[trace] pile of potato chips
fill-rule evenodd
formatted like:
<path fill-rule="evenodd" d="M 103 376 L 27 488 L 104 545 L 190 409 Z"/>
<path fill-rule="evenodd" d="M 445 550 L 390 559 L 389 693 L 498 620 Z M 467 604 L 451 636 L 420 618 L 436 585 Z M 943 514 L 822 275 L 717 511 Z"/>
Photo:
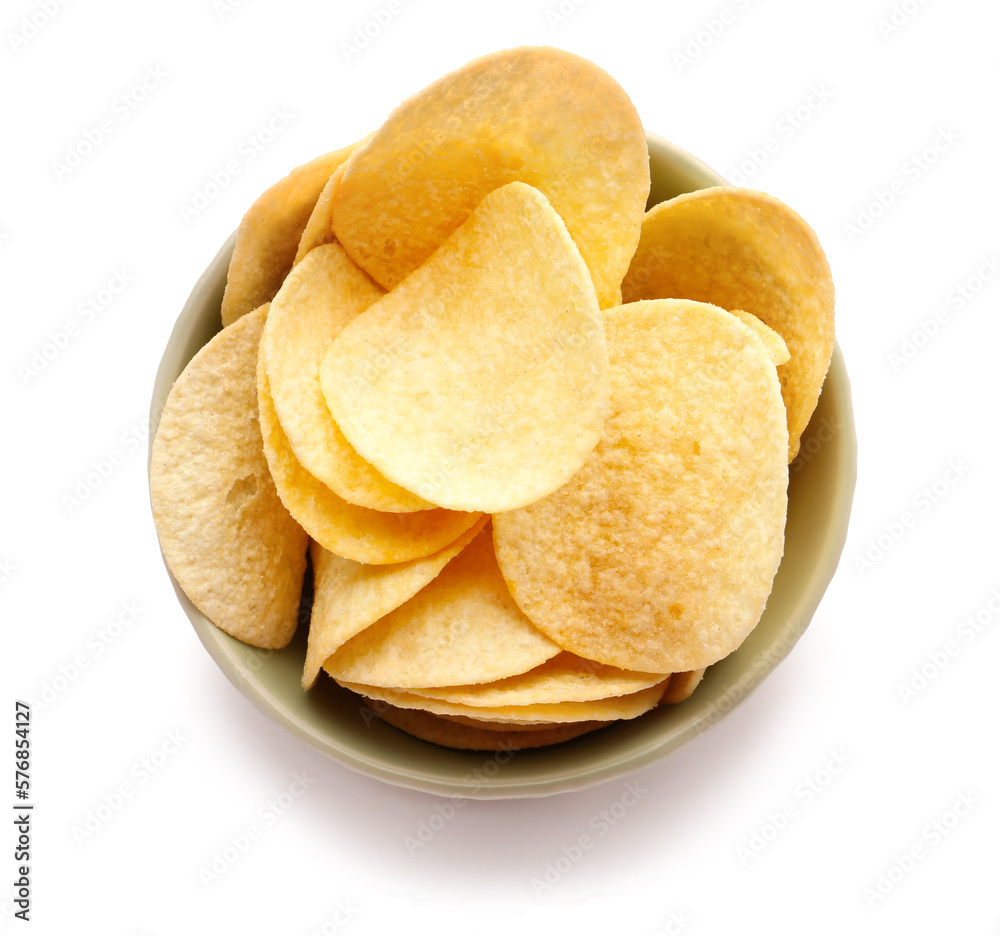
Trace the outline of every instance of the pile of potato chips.
<path fill-rule="evenodd" d="M 255 201 L 240 226 L 221 311 L 224 328 L 195 356 L 172 387 L 154 440 L 150 482 L 153 511 L 167 565 L 195 606 L 227 633 L 257 647 L 283 648 L 293 636 L 308 561 L 315 585 L 302 687 L 312 688 L 321 670 L 369 700 L 388 722 L 429 741 L 472 750 L 548 745 L 689 697 L 707 667 L 735 650 L 760 619 L 783 551 L 789 463 L 816 404 L 833 348 L 833 287 L 827 262 L 812 230 L 790 208 L 760 192 L 722 186 L 682 195 L 648 210 L 649 160 L 644 128 L 623 89 L 593 63 L 554 48 L 516 48 L 477 59 L 402 103 L 368 139 L 301 166 Z"/>

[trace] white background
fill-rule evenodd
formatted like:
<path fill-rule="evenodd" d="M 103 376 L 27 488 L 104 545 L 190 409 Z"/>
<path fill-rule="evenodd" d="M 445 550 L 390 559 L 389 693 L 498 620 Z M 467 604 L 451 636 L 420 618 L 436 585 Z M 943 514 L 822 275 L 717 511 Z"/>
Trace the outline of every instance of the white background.
<path fill-rule="evenodd" d="M 909 0 L 893 14 L 893 0 L 640 2 L 589 0 L 555 23 L 559 0 L 494 3 L 407 0 L 367 48 L 348 54 L 344 46 L 384 3 L 178 0 L 172 3 L 70 2 L 45 24 L 40 1 L 8 0 L 0 14 L 0 274 L 3 278 L 1 587 L 4 643 L 0 662 L 9 746 L 15 698 L 36 699 L 82 653 L 87 665 L 34 720 L 33 932 L 118 934 L 343 932 L 724 934 L 738 931 L 998 934 L 998 685 L 1000 549 L 997 537 L 997 278 L 984 263 L 998 261 L 998 7 L 983 0 Z M 295 165 L 366 135 L 402 98 L 480 53 L 520 44 L 555 44 L 596 60 L 630 93 L 647 128 L 686 148 L 729 177 L 769 136 L 778 144 L 744 181 L 786 200 L 815 227 L 829 255 L 837 288 L 837 331 L 852 380 L 860 445 L 859 480 L 849 540 L 839 572 L 804 639 L 760 690 L 719 726 L 635 778 L 645 793 L 552 888 L 537 896 L 530 883 L 626 792 L 624 780 L 548 800 L 468 803 L 415 855 L 404 846 L 442 801 L 364 778 L 320 756 L 266 720 L 224 679 L 179 609 L 160 559 L 148 506 L 144 422 L 159 355 L 191 286 L 255 197 Z M 205 886 L 198 873 L 303 771 L 315 782 L 218 881 Z M 79 843 L 72 832 L 124 781 L 135 793 L 96 834 Z M 198 215 L 185 221 L 179 209 L 234 157 L 242 170 Z M 0 876 L 0 930 L 15 933 L 26 926 L 9 915 L 14 866 L 6 832 Z M 252 161 L 240 154 L 276 107 L 295 117 Z M 107 116 L 112 130 L 72 172 L 55 167 Z M 128 286 L 88 319 L 77 311 L 121 270 Z M 115 452 L 113 469 L 80 505 L 65 498 Z M 35 374 L 24 368 L 72 322 L 78 330 Z M 135 619 L 109 645 L 100 633 L 132 603 Z M 116 105 L 146 75 L 153 88 L 131 109 Z M 13 756 L 5 756 L 0 805 L 13 800 Z M 136 766 L 158 751 L 172 751 L 152 776 Z M 878 901 L 864 895 L 891 871 L 892 887 Z M 23 43 L 15 39 L 33 14 L 44 24 Z M 898 860 L 916 845 L 923 851 L 905 874 Z M 908 511 L 916 522 L 898 538 L 890 532 Z M 877 216 L 861 234 L 850 230 L 864 211 Z M 896 182 L 895 201 L 880 211 L 877 198 Z M 975 805 L 961 818 L 951 811 L 961 797 Z M 773 815 L 794 811 L 777 834 Z M 979 610 L 980 631 L 962 625 Z"/>

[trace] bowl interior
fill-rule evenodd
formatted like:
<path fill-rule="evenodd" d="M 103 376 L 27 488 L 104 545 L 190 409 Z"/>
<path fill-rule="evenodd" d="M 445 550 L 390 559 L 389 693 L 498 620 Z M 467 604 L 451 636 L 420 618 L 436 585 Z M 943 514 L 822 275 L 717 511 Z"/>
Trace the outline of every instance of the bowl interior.
<path fill-rule="evenodd" d="M 450 750 L 418 740 L 376 719 L 358 698 L 323 675 L 312 692 L 302 691 L 300 681 L 305 651 L 305 627 L 301 626 L 293 642 L 280 652 L 252 649 L 218 629 L 195 608 L 170 576 L 179 600 L 203 644 L 229 679 L 263 713 L 321 751 L 353 769 L 391 783 L 438 794 L 482 798 L 538 796 L 579 789 L 642 769 L 719 721 L 746 698 L 791 649 L 806 628 L 836 568 L 845 541 L 856 474 L 856 444 L 848 378 L 838 346 L 813 419 L 802 437 L 800 456 L 791 466 L 785 552 L 762 620 L 738 650 L 710 668 L 694 696 L 677 706 L 662 706 L 640 717 L 553 747 L 502 755 Z M 156 377 L 150 416 L 152 440 L 170 386 L 192 357 L 221 328 L 219 311 L 235 234 L 225 244 L 195 286 L 171 334 Z M 651 205 L 687 191 L 726 183 L 724 179 L 695 158 L 666 141 L 650 135 Z"/>

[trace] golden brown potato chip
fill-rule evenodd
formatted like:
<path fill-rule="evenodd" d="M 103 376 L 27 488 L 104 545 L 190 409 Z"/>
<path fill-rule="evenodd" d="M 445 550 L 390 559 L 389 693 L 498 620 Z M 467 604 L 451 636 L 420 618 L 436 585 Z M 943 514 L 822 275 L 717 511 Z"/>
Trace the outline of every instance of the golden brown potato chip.
<path fill-rule="evenodd" d="M 487 527 L 426 586 L 413 597 L 340 647 L 323 666 L 336 681 L 395 687 L 421 687 L 456 685 L 476 681 L 490 681 L 529 671 L 560 651 L 558 647 L 531 624 L 510 598 L 494 557 L 491 533 Z"/>
<path fill-rule="evenodd" d="M 662 683 L 666 677 L 662 674 L 637 673 L 607 666 L 563 652 L 528 672 L 497 681 L 470 685 L 408 690 L 414 695 L 475 707 L 492 707 L 576 701 L 588 701 L 629 694 Z"/>
<path fill-rule="evenodd" d="M 336 424 L 324 399 L 319 374 L 320 364 L 329 345 L 342 328 L 385 293 L 351 260 L 337 243 L 318 246 L 288 276 L 272 302 L 263 333 L 261 351 L 274 406 L 282 428 L 299 463 L 343 499 L 359 506 L 390 512 L 407 512 L 427 509 L 435 506 L 390 482 L 356 453 Z"/>
<path fill-rule="evenodd" d="M 336 241 L 332 229 L 332 199 L 344 171 L 343 163 L 332 174 L 317 200 L 300 239 L 292 267 L 299 264 L 311 250 L 318 246 Z"/>
<path fill-rule="evenodd" d="M 705 672 L 705 667 L 697 670 L 672 674 L 670 681 L 661 699 L 661 704 L 676 704 L 689 698 L 701 681 Z"/>
<path fill-rule="evenodd" d="M 202 613 L 230 635 L 257 647 L 281 648 L 289 642 L 295 630 L 305 567 L 306 534 L 290 516 L 278 497 L 265 460 L 257 417 L 256 365 L 259 339 L 267 310 L 265 306 L 220 332 L 195 355 L 173 386 L 165 404 L 153 444 L 150 471 L 150 493 L 154 518 L 165 560 L 183 591 Z"/>
<path fill-rule="evenodd" d="M 765 193 L 730 187 L 716 187 L 685 194 L 651 208 L 643 222 L 641 239 L 622 287 L 624 302 L 661 298 L 686 298 L 750 312 L 783 337 L 791 358 L 779 371 L 789 430 L 789 462 L 798 451 L 799 439 L 815 407 L 829 366 L 834 342 L 834 291 L 829 264 L 814 232 L 791 208 Z"/>
<path fill-rule="evenodd" d="M 538 189 L 515 181 L 489 194 L 465 222 L 419 270 L 343 328 L 331 345 L 321 368 L 322 389 L 335 421 L 356 451 L 392 481 L 431 502 L 448 508 L 499 512 L 529 503 L 558 488 L 581 466 L 600 438 L 608 399 L 607 354 L 602 317 L 586 267 L 559 216 Z"/>
<path fill-rule="evenodd" d="M 276 416 L 261 355 L 257 367 L 258 408 L 265 456 L 278 494 L 288 511 L 313 539 L 332 552 L 355 561 L 379 565 L 402 562 L 429 555 L 451 543 L 480 518 L 480 514 L 447 511 L 439 508 L 411 513 L 386 513 L 350 504 L 320 482 L 298 463 Z"/>
<path fill-rule="evenodd" d="M 752 314 L 741 310 L 732 310 L 732 313 L 751 329 L 763 342 L 773 363 L 777 366 L 787 363 L 791 357 L 786 344 L 780 335 Z"/>
<path fill-rule="evenodd" d="M 611 365 L 612 411 L 601 443 L 585 466 L 564 487 L 533 505 L 493 517 L 497 556 L 512 596 L 533 623 L 562 647 L 586 658 L 637 671 L 671 673 L 701 668 L 727 655 L 741 643 L 760 617 L 782 554 L 787 488 L 787 432 L 777 376 L 763 343 L 739 319 L 720 308 L 686 300 L 655 300 L 626 305 L 605 312 Z"/>
<path fill-rule="evenodd" d="M 467 719 L 481 718 L 493 722 L 515 726 L 547 723 L 556 724 L 589 721 L 609 721 L 635 718 L 655 707 L 663 695 L 666 680 L 652 687 L 628 695 L 582 702 L 541 703 L 517 706 L 513 705 L 492 708 L 465 706 L 420 696 L 400 689 L 370 686 L 338 680 L 343 686 L 368 698 L 406 709 L 418 709 L 439 715 L 462 716 Z"/>
<path fill-rule="evenodd" d="M 274 297 L 293 263 L 301 236 L 316 202 L 332 173 L 360 144 L 356 143 L 337 151 L 326 154 L 298 167 L 262 194 L 249 209 L 239 225 L 236 242 L 229 268 L 221 310 L 222 322 L 225 326 Z"/>
<path fill-rule="evenodd" d="M 476 718 L 457 715 L 431 715 L 431 713 L 423 713 L 431 717 L 471 727 L 493 731 L 511 731 L 511 723 L 494 722 L 481 718 Z M 550 722 L 521 722 L 516 725 L 516 731 L 546 731 L 556 726 Z M 611 722 L 594 722 L 585 724 L 603 725 Z M 370 700 L 374 704 L 387 706 L 387 703 Z M 409 695 L 417 695 L 413 690 L 406 690 Z M 414 709 L 409 711 L 417 712 L 421 710 Z"/>
<path fill-rule="evenodd" d="M 483 751 L 514 751 L 547 746 L 563 742 L 606 726 L 608 722 L 581 722 L 547 726 L 538 726 L 541 730 L 512 729 L 509 725 L 498 726 L 499 730 L 467 725 L 415 709 L 403 709 L 377 702 L 379 715 L 389 724 L 422 740 L 456 749 Z"/>
<path fill-rule="evenodd" d="M 333 202 L 333 230 L 354 260 L 389 290 L 423 264 L 491 190 L 521 180 L 541 190 L 564 220 L 590 270 L 602 308 L 612 306 L 636 245 L 649 188 L 648 150 L 644 131 L 634 107 L 622 88 L 598 66 L 571 53 L 551 48 L 522 47 L 486 55 L 437 81 L 400 105 L 349 162 Z"/>
<path fill-rule="evenodd" d="M 302 682 L 304 689 L 312 687 L 324 662 L 344 643 L 409 599 L 438 575 L 442 568 L 466 546 L 489 520 L 484 516 L 454 542 L 429 556 L 398 564 L 377 566 L 364 564 L 335 555 L 314 542 L 311 547 L 314 576 L 314 598 L 308 635 L 308 646 Z"/>

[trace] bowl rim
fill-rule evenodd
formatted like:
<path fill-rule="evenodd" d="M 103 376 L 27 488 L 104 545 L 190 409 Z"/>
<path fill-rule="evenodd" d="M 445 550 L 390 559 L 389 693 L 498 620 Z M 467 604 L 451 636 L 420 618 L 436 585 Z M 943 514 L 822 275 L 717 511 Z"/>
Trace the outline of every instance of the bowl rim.
<path fill-rule="evenodd" d="M 229 680 L 258 710 L 317 750 L 357 772 L 400 787 L 461 799 L 502 799 L 536 797 L 579 790 L 636 773 L 659 760 L 714 725 L 748 699 L 789 652 L 808 627 L 837 569 L 846 540 L 857 474 L 857 445 L 849 380 L 840 347 L 835 343 L 830 369 L 820 399 L 840 414 L 835 446 L 826 447 L 824 458 L 832 460 L 836 483 L 827 502 L 828 523 L 822 545 L 807 572 L 800 598 L 772 641 L 754 657 L 749 668 L 720 695 L 696 694 L 673 709 L 684 709 L 684 715 L 671 730 L 649 733 L 649 737 L 634 744 L 625 758 L 594 756 L 568 773 L 545 771 L 534 777 L 505 777 L 502 770 L 486 778 L 471 771 L 460 779 L 427 767 L 428 757 L 405 769 L 370 751 L 359 750 L 298 713 L 253 675 L 253 670 L 236 662 L 231 639 L 195 608 L 166 568 L 171 584 L 202 644 Z M 195 284 L 172 329 L 156 373 L 150 407 L 147 476 L 151 467 L 152 447 L 162 408 L 173 382 L 190 358 L 182 352 L 202 335 L 211 336 L 205 313 L 212 297 L 221 297 L 236 236 L 235 231 L 225 242 Z M 654 134 L 647 134 L 651 155 L 668 160 L 687 190 L 728 184 L 724 178 L 684 149 Z M 488 752 L 467 752 L 478 764 L 491 758 Z M 740 652 L 735 652 L 709 669 L 710 674 Z M 624 728 L 632 723 L 618 723 L 598 733 Z M 566 744 L 588 743 L 586 736 Z M 367 747 L 381 752 L 382 745 L 374 743 Z"/>

